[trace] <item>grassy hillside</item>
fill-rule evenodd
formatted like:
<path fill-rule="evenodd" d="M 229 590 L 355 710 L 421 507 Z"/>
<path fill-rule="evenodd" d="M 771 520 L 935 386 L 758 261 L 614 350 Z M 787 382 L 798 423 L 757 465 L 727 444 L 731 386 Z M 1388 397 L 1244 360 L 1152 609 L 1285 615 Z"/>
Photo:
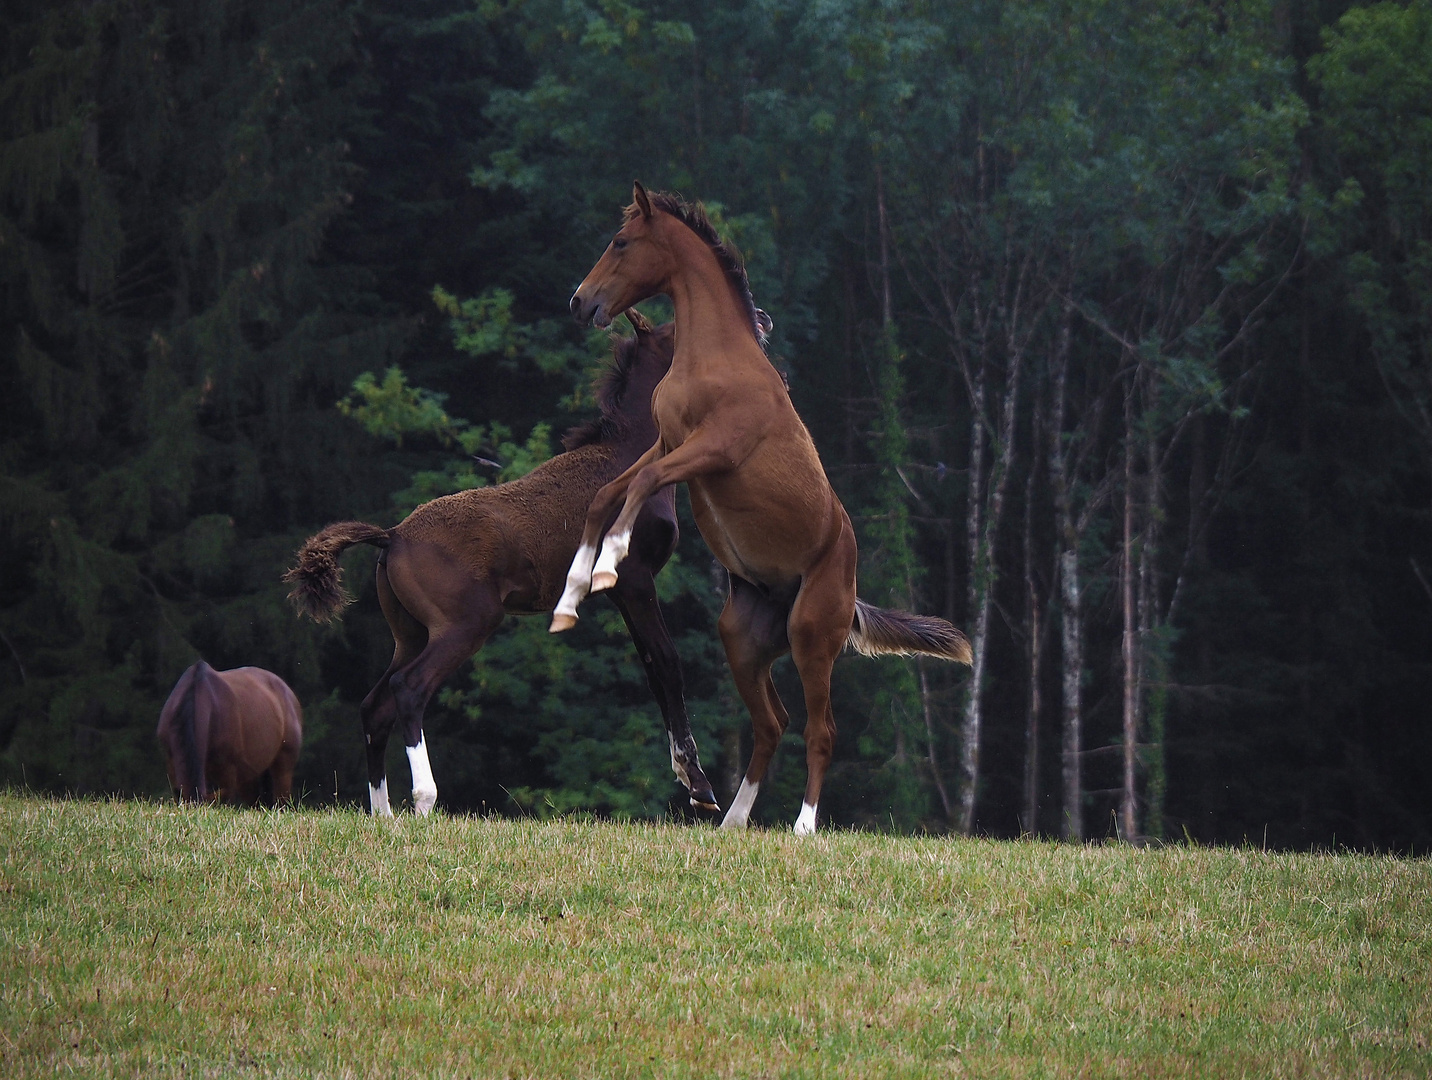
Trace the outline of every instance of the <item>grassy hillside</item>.
<path fill-rule="evenodd" d="M 335 1076 L 745 1077 L 982 1075 L 1427 1076 L 1432 1069 L 1432 868 L 1427 861 L 1176 847 L 1158 850 L 830 834 L 799 840 L 785 833 L 720 834 L 710 829 L 464 819 L 378 821 L 347 812 L 261 813 L 129 803 L 60 802 L 0 795 L 0 1074 Z"/>

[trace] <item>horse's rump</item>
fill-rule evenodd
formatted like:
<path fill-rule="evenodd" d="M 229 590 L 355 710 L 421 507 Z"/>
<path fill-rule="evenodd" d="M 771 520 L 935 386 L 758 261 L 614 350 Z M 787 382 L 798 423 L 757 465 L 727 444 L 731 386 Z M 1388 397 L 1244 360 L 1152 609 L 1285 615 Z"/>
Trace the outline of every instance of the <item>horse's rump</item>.
<path fill-rule="evenodd" d="M 301 705 L 287 684 L 273 672 L 251 667 L 218 672 L 201 660 L 182 674 L 161 712 L 157 733 L 168 763 L 171 779 L 181 799 L 203 799 L 219 792 L 233 799 L 250 789 L 267 771 L 275 770 L 275 796 L 282 798 L 289 794 L 292 766 L 301 747 Z M 281 764 L 284 776 L 277 776 Z"/>

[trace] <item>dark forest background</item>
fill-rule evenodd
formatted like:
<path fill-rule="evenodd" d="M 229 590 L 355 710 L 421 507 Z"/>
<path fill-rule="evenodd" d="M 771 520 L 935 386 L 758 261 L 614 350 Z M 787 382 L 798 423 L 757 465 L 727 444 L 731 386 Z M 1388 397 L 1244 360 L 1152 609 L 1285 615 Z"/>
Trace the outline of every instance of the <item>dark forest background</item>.
<path fill-rule="evenodd" d="M 861 595 L 950 617 L 975 643 L 974 669 L 848 656 L 836 669 L 838 753 L 821 812 L 839 826 L 1426 850 L 1432 830 L 1432 5 L 1072 0 L 1002 3 L 548 0 L 3 0 L 0 63 L 0 781 L 46 792 L 164 794 L 154 723 L 171 685 L 193 660 L 271 667 L 305 703 L 304 803 L 365 800 L 358 704 L 391 655 L 364 548 L 344 562 L 357 603 L 331 628 L 297 621 L 278 581 L 302 538 L 334 519 L 393 523 L 426 497 L 518 475 L 553 452 L 561 430 L 592 414 L 589 384 L 609 344 L 566 318 L 567 299 L 616 228 L 633 178 L 701 200 L 746 257 L 756 301 L 775 317 L 772 352 L 861 536 Z M 680 810 L 659 718 L 614 610 L 595 600 L 579 632 L 553 640 L 540 619 L 513 620 L 429 709 L 428 734 L 442 806 L 454 810 L 659 816 Z M 695 732 L 719 794 L 730 797 L 749 735 L 713 633 L 723 585 L 689 519 L 662 594 L 685 661 Z M 756 817 L 789 823 L 804 779 L 798 694 L 788 664 L 777 675 L 796 716 Z M 394 747 L 394 791 L 406 790 L 406 763 Z"/>

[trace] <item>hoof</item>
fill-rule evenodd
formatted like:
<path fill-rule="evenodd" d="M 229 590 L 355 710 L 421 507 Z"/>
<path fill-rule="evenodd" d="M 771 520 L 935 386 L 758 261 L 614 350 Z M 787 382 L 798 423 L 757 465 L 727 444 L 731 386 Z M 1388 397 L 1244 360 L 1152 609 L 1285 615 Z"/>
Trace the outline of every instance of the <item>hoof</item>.
<path fill-rule="evenodd" d="M 693 809 L 704 812 L 713 813 L 719 813 L 721 809 L 720 805 L 714 801 L 714 795 L 709 796 L 709 800 L 705 798 L 699 798 L 693 795 L 690 799 L 690 804 Z"/>
<path fill-rule="evenodd" d="M 577 616 L 566 614 L 554 614 L 549 629 L 549 633 L 560 633 L 570 629 L 576 625 L 578 620 Z"/>
<path fill-rule="evenodd" d="M 591 582 L 591 592 L 597 592 L 607 590 L 615 586 L 617 582 L 617 576 L 615 572 L 607 571 L 598 571 L 593 574 Z"/>

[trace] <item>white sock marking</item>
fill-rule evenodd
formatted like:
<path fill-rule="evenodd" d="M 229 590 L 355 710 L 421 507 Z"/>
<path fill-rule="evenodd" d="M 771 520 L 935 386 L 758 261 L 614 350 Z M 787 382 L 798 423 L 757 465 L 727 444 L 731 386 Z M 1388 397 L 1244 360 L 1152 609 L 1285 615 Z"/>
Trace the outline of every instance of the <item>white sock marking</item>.
<path fill-rule="evenodd" d="M 671 752 L 671 764 L 674 772 L 678 779 L 690 790 L 691 786 L 686 765 L 678 759 L 675 736 L 669 732 L 669 741 Z"/>
<path fill-rule="evenodd" d="M 629 551 L 631 538 L 631 529 L 621 533 L 609 533 L 604 540 L 599 557 L 593 569 L 593 575 L 603 572 L 608 572 L 615 576 L 618 564 L 625 558 Z"/>
<path fill-rule="evenodd" d="M 582 544 L 575 554 L 567 576 L 565 589 L 553 613 L 577 617 L 577 606 L 588 593 L 597 550 L 586 544 Z"/>
<path fill-rule="evenodd" d="M 374 788 L 370 783 L 369 789 L 370 795 L 370 811 L 374 816 L 385 817 L 393 817 L 389 802 L 386 776 L 379 787 Z"/>
<path fill-rule="evenodd" d="M 419 744 L 406 748 L 412 775 L 412 791 L 416 814 L 424 817 L 431 812 L 437 797 L 437 788 L 432 774 L 424 738 L 420 738 Z"/>
<path fill-rule="evenodd" d="M 721 825 L 722 829 L 735 829 L 747 827 L 748 819 L 759 789 L 759 784 L 744 778 L 742 783 Z"/>
<path fill-rule="evenodd" d="M 793 831 L 795 835 L 813 835 L 816 830 L 816 818 L 817 810 L 816 806 L 803 802 L 801 810 L 795 823 Z"/>

